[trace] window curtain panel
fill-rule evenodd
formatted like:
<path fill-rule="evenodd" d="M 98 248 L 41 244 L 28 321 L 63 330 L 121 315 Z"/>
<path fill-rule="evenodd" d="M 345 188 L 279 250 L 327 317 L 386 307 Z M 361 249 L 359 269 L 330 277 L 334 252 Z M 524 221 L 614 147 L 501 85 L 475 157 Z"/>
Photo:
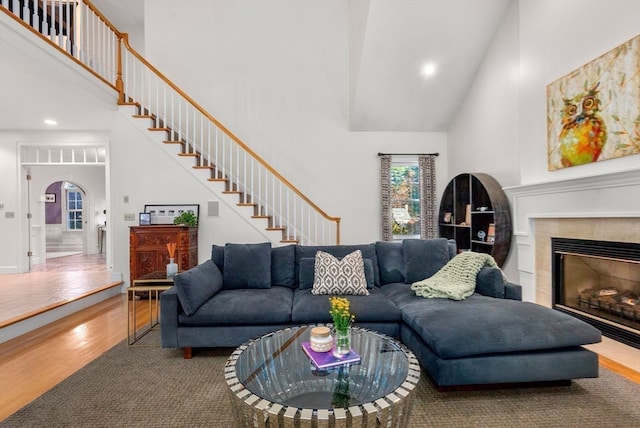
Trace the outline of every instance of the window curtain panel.
<path fill-rule="evenodd" d="M 381 169 L 380 175 L 381 183 L 381 215 L 382 241 L 389 241 L 393 238 L 392 233 L 391 188 L 390 175 L 391 159 L 391 155 L 382 154 L 384 155 L 380 155 Z"/>
<path fill-rule="evenodd" d="M 435 155 L 419 155 L 420 186 L 421 197 L 420 201 L 421 207 L 420 206 L 421 214 L 420 219 L 421 239 L 438 238 L 438 231 L 437 222 L 438 216 L 436 202 L 437 202 L 436 191 L 436 180 Z"/>

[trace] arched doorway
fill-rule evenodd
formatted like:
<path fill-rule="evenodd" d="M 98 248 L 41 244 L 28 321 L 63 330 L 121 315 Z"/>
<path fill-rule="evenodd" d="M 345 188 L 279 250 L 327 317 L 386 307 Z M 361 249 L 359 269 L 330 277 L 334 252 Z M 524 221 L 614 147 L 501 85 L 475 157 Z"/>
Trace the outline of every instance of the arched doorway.
<path fill-rule="evenodd" d="M 56 257 L 77 254 L 87 254 L 86 247 L 86 224 L 85 220 L 86 193 L 78 184 L 67 181 L 56 181 L 47 186 L 45 193 L 45 246 L 46 258 Z"/>

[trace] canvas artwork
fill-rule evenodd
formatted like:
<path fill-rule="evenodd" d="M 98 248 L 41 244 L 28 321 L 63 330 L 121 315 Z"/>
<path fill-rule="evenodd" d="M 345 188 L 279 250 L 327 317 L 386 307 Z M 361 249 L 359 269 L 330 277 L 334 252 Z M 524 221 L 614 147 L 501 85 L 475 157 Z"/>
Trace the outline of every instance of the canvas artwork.
<path fill-rule="evenodd" d="M 640 154 L 640 35 L 635 37 L 547 86 L 548 162 L 548 170 L 554 170 L 631 155 Z"/>

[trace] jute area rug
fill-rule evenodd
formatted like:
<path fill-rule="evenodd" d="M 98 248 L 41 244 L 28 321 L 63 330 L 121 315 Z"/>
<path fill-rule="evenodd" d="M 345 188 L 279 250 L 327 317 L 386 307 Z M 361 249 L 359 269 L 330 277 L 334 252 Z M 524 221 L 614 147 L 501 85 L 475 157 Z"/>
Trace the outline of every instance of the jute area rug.
<path fill-rule="evenodd" d="M 122 342 L 64 381 L 0 423 L 0 427 L 210 427 L 232 428 L 236 426 L 230 406 L 227 388 L 223 378 L 223 367 L 233 349 L 218 349 L 198 350 L 192 360 L 184 360 L 178 350 L 167 350 L 154 347 L 128 347 Z M 411 428 L 435 427 L 640 427 L 640 385 L 601 367 L 600 378 L 574 381 L 570 387 L 532 388 L 484 391 L 438 393 L 424 375 L 419 385 L 410 423 Z"/>

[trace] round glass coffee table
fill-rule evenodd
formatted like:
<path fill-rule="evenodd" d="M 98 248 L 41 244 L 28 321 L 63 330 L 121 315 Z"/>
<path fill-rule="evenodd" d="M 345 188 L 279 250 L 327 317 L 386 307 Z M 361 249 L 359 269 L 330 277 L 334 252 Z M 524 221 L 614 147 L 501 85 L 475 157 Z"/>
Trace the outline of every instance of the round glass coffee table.
<path fill-rule="evenodd" d="M 415 388 L 420 378 L 419 363 L 411 351 L 393 339 L 375 332 L 360 328 L 352 328 L 352 349 L 360 355 L 361 359 L 359 363 L 334 367 L 327 369 L 317 369 L 302 348 L 302 342 L 309 341 L 311 326 L 286 328 L 250 341 L 237 348 L 229 358 L 225 368 L 225 377 L 230 390 L 237 422 L 244 427 L 309 427 L 313 426 L 358 427 L 404 427 L 408 425 Z"/>

